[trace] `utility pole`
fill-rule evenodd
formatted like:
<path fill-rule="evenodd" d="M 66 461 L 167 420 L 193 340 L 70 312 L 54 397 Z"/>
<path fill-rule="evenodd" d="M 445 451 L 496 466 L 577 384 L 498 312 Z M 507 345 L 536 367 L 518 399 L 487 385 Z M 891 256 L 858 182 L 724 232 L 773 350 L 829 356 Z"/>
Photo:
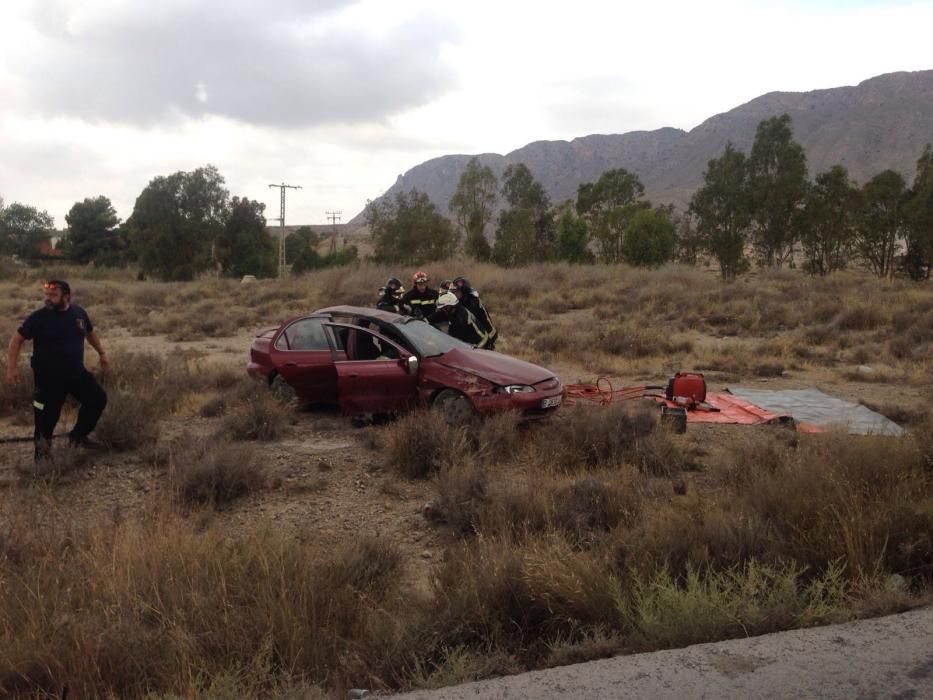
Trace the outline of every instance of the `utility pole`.
<path fill-rule="evenodd" d="M 342 212 L 340 211 L 326 211 L 327 218 L 333 226 L 333 231 L 331 245 L 331 253 L 335 253 L 337 248 L 336 242 L 337 240 L 337 223 L 339 223 Z"/>
<path fill-rule="evenodd" d="M 280 223 L 280 234 L 278 264 L 278 276 L 281 278 L 285 277 L 287 273 L 285 249 L 285 207 L 286 189 L 301 189 L 301 186 L 290 185 L 283 183 L 279 185 L 271 184 L 267 186 L 270 188 L 280 188 L 280 217 L 277 219 Z"/>

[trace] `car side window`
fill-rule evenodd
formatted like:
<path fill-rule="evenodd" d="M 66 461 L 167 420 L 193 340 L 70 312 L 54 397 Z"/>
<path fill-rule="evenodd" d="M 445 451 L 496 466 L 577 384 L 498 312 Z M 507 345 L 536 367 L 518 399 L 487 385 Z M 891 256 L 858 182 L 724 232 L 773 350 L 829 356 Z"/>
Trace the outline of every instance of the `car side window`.
<path fill-rule="evenodd" d="M 321 319 L 300 319 L 286 328 L 276 341 L 275 346 L 277 350 L 292 351 L 328 351 L 329 347 L 324 330 Z"/>
<path fill-rule="evenodd" d="M 350 361 L 385 360 L 395 360 L 400 359 L 400 354 L 397 348 L 385 340 L 381 339 L 365 330 L 350 330 L 347 346 L 347 356 Z"/>

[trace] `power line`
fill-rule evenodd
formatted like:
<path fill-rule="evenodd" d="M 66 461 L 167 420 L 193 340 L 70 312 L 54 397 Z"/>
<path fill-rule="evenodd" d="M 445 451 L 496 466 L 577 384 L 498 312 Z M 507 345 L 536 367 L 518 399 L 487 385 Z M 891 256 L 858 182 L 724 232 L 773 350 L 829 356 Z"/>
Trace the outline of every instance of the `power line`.
<path fill-rule="evenodd" d="M 333 230 L 331 244 L 331 253 L 336 252 L 337 230 L 337 225 L 340 221 L 342 211 L 326 211 L 327 218 L 333 226 Z"/>
<path fill-rule="evenodd" d="M 286 197 L 285 193 L 286 189 L 302 189 L 302 187 L 283 183 L 278 185 L 272 184 L 267 185 L 270 188 L 280 188 L 280 217 L 277 219 L 280 223 L 280 234 L 278 264 L 278 277 L 285 277 L 287 273 L 285 247 L 285 209 Z"/>

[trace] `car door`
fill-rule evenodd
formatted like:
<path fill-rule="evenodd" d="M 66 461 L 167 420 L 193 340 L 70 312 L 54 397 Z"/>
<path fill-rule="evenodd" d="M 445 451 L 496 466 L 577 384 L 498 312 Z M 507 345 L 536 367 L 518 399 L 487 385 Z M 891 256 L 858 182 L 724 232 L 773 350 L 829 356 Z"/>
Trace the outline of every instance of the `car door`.
<path fill-rule="evenodd" d="M 418 361 L 413 355 L 382 335 L 366 328 L 344 324 L 324 324 L 330 331 L 330 336 L 335 348 L 334 365 L 337 376 L 337 401 L 344 414 L 396 412 L 405 410 L 417 402 Z"/>
<path fill-rule="evenodd" d="M 295 321 L 284 328 L 273 341 L 271 352 L 272 361 L 277 371 L 289 385 L 293 387 L 300 398 L 307 401 L 334 403 L 337 398 L 337 376 L 331 351 L 323 325 L 325 318 L 303 318 Z"/>

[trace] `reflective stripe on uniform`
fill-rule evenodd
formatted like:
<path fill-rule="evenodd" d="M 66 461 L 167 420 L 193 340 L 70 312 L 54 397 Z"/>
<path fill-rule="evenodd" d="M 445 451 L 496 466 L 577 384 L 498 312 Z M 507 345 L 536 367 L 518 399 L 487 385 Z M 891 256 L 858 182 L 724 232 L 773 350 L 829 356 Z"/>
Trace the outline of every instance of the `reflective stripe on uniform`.
<path fill-rule="evenodd" d="M 44 404 L 34 400 L 33 405 L 37 410 L 44 410 Z"/>
<path fill-rule="evenodd" d="M 477 347 L 481 348 L 485 346 L 489 339 L 489 335 L 480 328 L 473 313 L 464 307 L 464 309 L 468 315 L 468 322 L 476 332 L 481 341 L 477 343 Z"/>
<path fill-rule="evenodd" d="M 496 329 L 492 322 L 490 317 L 481 300 L 477 296 L 477 300 L 480 308 L 485 316 L 490 328 L 488 335 L 490 337 L 497 335 Z"/>

